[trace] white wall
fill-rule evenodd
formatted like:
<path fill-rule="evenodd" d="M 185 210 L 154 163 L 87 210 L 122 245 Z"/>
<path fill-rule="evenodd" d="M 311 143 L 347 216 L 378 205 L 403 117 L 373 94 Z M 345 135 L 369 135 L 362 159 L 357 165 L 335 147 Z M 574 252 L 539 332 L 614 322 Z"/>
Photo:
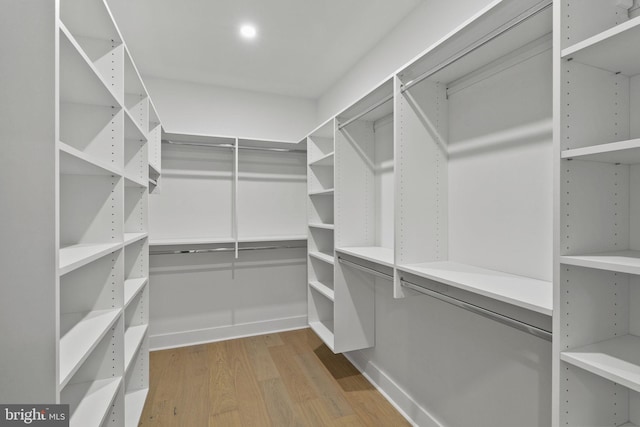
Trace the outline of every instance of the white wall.
<path fill-rule="evenodd" d="M 142 76 L 161 118 L 165 130 L 176 133 L 181 132 L 236 136 L 251 138 L 299 141 L 314 127 L 316 115 L 316 105 L 313 100 L 207 85 Z"/>
<path fill-rule="evenodd" d="M 483 8 L 494 2 L 490 0 L 460 0 L 456 1 L 442 0 L 424 0 L 422 5 L 416 8 L 373 49 L 364 56 L 351 70 L 327 90 L 318 100 L 318 125 L 336 114 L 364 95 L 404 65 Z"/>

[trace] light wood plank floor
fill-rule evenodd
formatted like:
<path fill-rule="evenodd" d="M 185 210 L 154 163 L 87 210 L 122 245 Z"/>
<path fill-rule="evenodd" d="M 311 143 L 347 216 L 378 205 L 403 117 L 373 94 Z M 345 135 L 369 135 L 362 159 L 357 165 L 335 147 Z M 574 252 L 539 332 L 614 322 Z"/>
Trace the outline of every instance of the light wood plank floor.
<path fill-rule="evenodd" d="M 300 330 L 154 352 L 150 356 L 150 390 L 140 421 L 140 426 L 182 426 L 186 427 L 231 426 L 406 426 L 410 425 L 374 387 L 341 355 L 334 355 L 309 328 Z"/>

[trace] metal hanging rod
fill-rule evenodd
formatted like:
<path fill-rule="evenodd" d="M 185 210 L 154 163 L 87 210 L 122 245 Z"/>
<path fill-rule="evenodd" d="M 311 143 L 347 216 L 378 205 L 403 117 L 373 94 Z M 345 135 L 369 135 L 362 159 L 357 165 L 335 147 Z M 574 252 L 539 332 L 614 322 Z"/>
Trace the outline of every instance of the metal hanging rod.
<path fill-rule="evenodd" d="M 150 255 L 164 255 L 187 254 L 215 253 L 218 252 L 235 252 L 235 247 L 223 247 L 219 248 L 198 249 L 180 250 L 154 251 L 150 251 Z M 297 246 L 281 245 L 279 246 L 265 246 L 243 247 L 238 248 L 238 251 L 272 250 L 277 249 L 300 249 L 307 248 L 307 246 Z"/>
<path fill-rule="evenodd" d="M 432 69 L 427 71 L 405 84 L 404 83 L 400 90 L 402 94 L 415 85 L 439 72 L 440 71 L 490 42 L 529 19 L 552 6 L 552 1 L 548 0 L 539 4 L 510 22 L 503 27 L 496 30 L 453 56 L 441 64 Z"/>
<path fill-rule="evenodd" d="M 380 101 L 370 107 L 364 111 L 344 122 L 338 125 L 338 131 L 355 121 L 359 119 L 370 112 L 376 109 L 393 99 L 393 94 L 391 94 L 386 97 Z"/>
<path fill-rule="evenodd" d="M 196 146 L 200 147 L 215 148 L 234 149 L 236 148 L 234 144 L 223 143 L 219 144 L 214 144 L 194 142 L 185 142 L 179 141 L 163 140 L 163 142 L 174 145 Z M 295 153 L 306 154 L 306 150 L 281 148 L 267 147 L 238 146 L 239 151 L 240 150 L 267 151 L 272 152 L 286 152 Z"/>
<path fill-rule="evenodd" d="M 380 272 L 376 270 L 353 262 L 345 259 L 339 256 L 338 259 L 339 263 L 347 265 L 354 268 L 374 275 L 388 280 L 393 281 L 393 276 L 385 273 Z"/>
<path fill-rule="evenodd" d="M 552 342 L 552 333 L 548 331 L 507 316 L 461 300 L 421 286 L 408 281 L 401 277 L 400 282 L 402 286 L 432 297 L 455 306 L 461 308 L 479 315 L 512 327 L 519 330 Z"/>

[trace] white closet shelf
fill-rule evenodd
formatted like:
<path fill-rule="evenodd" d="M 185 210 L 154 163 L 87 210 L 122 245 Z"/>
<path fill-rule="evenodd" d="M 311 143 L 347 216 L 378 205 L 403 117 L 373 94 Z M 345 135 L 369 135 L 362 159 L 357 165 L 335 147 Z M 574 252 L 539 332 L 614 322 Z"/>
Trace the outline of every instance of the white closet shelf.
<path fill-rule="evenodd" d="M 67 144 L 59 141 L 58 146 L 60 153 L 60 173 L 71 175 L 93 175 L 116 176 L 123 176 L 122 171 L 113 165 L 108 164 Z"/>
<path fill-rule="evenodd" d="M 325 166 L 325 167 L 334 165 L 334 157 L 335 153 L 331 152 L 309 163 L 309 166 Z"/>
<path fill-rule="evenodd" d="M 60 77 L 60 98 L 62 102 L 69 102 L 90 105 L 114 106 L 123 107 L 120 102 L 110 89 L 109 85 L 105 83 L 100 73 L 72 35 L 64 25 L 60 22 L 60 62 L 62 70 Z"/>
<path fill-rule="evenodd" d="M 398 265 L 399 270 L 494 299 L 523 308 L 547 315 L 552 315 L 553 302 L 552 301 L 553 291 L 551 282 L 544 281 L 454 262 L 444 261 L 418 264 Z"/>
<path fill-rule="evenodd" d="M 160 168 L 155 165 L 151 163 L 149 163 L 149 178 L 152 179 L 156 179 L 161 175 Z"/>
<path fill-rule="evenodd" d="M 560 262 L 564 264 L 590 268 L 632 274 L 640 274 L 640 251 L 627 250 L 625 251 L 618 251 L 579 255 L 568 255 L 560 256 Z"/>
<path fill-rule="evenodd" d="M 336 251 L 348 255 L 378 264 L 393 268 L 395 266 L 394 261 L 394 251 L 390 248 L 375 246 L 369 247 L 346 247 L 336 248 Z"/>
<path fill-rule="evenodd" d="M 131 244 L 141 240 L 147 237 L 149 233 L 143 232 L 137 232 L 135 233 L 124 233 L 124 246 L 127 246 Z"/>
<path fill-rule="evenodd" d="M 334 322 L 329 320 L 323 321 L 313 321 L 308 323 L 311 328 L 332 351 L 334 350 L 334 339 L 333 326 Z"/>
<path fill-rule="evenodd" d="M 572 350 L 561 352 L 561 360 L 576 366 L 621 385 L 640 393 L 640 338 L 632 335 L 625 335 Z"/>
<path fill-rule="evenodd" d="M 121 248 L 123 243 L 82 243 L 63 247 L 59 250 L 59 274 L 63 275 L 92 262 Z"/>
<path fill-rule="evenodd" d="M 561 51 L 562 58 L 571 58 L 578 62 L 614 72 L 619 72 L 627 76 L 633 76 L 640 73 L 640 58 L 637 54 L 637 41 L 640 37 L 640 17 L 637 17 L 600 33 L 565 49 Z"/>
<path fill-rule="evenodd" d="M 140 126 L 135 120 L 129 110 L 125 107 L 125 140 L 133 140 L 137 141 L 146 142 L 147 138 L 145 133 Z"/>
<path fill-rule="evenodd" d="M 138 294 L 141 291 L 148 281 L 148 278 L 138 278 L 125 280 L 124 285 L 124 306 L 126 309 L 129 305 Z"/>
<path fill-rule="evenodd" d="M 138 426 L 148 392 L 147 388 L 133 391 L 125 393 L 125 427 L 134 427 Z"/>
<path fill-rule="evenodd" d="M 238 243 L 252 243 L 269 242 L 292 241 L 298 241 L 307 240 L 307 234 L 300 234 L 298 235 L 285 235 L 263 236 L 256 236 L 238 237 Z"/>
<path fill-rule="evenodd" d="M 61 332 L 59 356 L 60 362 L 60 386 L 64 387 L 79 368 L 99 343 L 116 321 L 121 313 L 121 309 L 110 309 L 106 310 L 97 310 L 88 312 L 64 314 L 60 316 L 60 328 Z"/>
<path fill-rule="evenodd" d="M 575 149 L 563 150 L 561 156 L 564 159 L 570 159 L 594 161 L 608 163 L 631 164 L 640 164 L 640 139 L 628 140 Z"/>
<path fill-rule="evenodd" d="M 334 263 L 334 257 L 331 255 L 326 254 L 321 252 L 309 252 L 309 256 L 313 257 L 320 260 L 330 264 L 333 265 Z"/>
<path fill-rule="evenodd" d="M 138 176 L 129 175 L 125 175 L 125 185 L 126 187 L 130 187 L 147 188 L 148 186 L 148 181 Z"/>
<path fill-rule="evenodd" d="M 332 188 L 333 189 L 322 190 L 309 192 L 309 196 L 316 196 L 329 195 L 333 195 L 334 193 L 334 189 Z"/>
<path fill-rule="evenodd" d="M 319 281 L 313 281 L 308 284 L 314 289 L 327 298 L 331 301 L 335 301 L 335 294 L 333 289 L 325 284 Z"/>
<path fill-rule="evenodd" d="M 71 407 L 75 407 L 70 419 L 70 426 L 74 427 L 95 426 L 101 425 L 110 411 L 111 406 L 119 390 L 122 381 L 121 377 L 110 378 L 98 380 L 88 383 L 80 383 L 67 386 L 64 392 L 65 396 L 65 400 L 71 402 Z"/>
<path fill-rule="evenodd" d="M 334 230 L 335 226 L 334 224 L 314 223 L 309 223 L 309 227 L 312 228 L 325 229 L 330 230 Z"/>
<path fill-rule="evenodd" d="M 184 238 L 162 238 L 150 240 L 149 246 L 168 246 L 191 245 L 218 244 L 228 244 L 235 243 L 235 239 L 232 237 L 186 237 Z"/>
<path fill-rule="evenodd" d="M 149 325 L 145 325 L 135 326 L 131 326 L 126 329 L 124 338 L 125 346 L 124 344 L 125 359 L 124 357 L 125 365 L 125 372 L 127 372 L 140 348 L 143 341 Z"/>

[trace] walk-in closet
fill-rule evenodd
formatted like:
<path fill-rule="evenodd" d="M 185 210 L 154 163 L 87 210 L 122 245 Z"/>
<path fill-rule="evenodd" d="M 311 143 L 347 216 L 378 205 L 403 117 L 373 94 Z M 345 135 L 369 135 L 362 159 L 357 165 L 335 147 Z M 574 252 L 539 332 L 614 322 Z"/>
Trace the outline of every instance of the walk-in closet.
<path fill-rule="evenodd" d="M 0 425 L 93 427 L 212 426 L 631 427 L 640 423 L 640 0 L 274 0 L 206 1 L 195 0 L 5 0 L 0 17 L 0 133 L 5 151 L 0 158 L 0 291 Z"/>

